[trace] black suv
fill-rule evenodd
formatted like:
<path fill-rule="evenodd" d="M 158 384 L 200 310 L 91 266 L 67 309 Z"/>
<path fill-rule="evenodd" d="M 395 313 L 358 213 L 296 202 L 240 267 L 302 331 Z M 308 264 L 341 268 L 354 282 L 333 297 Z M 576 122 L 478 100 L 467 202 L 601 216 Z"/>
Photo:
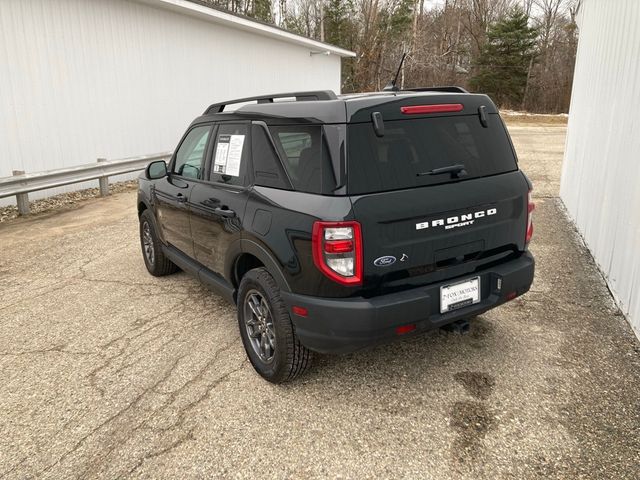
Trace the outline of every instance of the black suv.
<path fill-rule="evenodd" d="M 531 183 L 518 168 L 515 151 L 494 103 L 485 95 L 471 94 L 456 86 L 421 89 L 337 96 L 331 91 L 303 92 L 249 98 L 211 105 L 187 130 L 168 165 L 161 161 L 151 163 L 140 178 L 138 201 L 141 241 L 145 265 L 153 276 L 165 275 L 181 269 L 189 272 L 237 306 L 240 333 L 250 361 L 261 376 L 275 383 L 295 378 L 311 364 L 312 352 L 342 353 L 404 335 L 414 334 L 475 316 L 527 292 L 534 277 L 534 259 L 527 249 L 532 233 Z M 227 106 L 232 104 L 244 104 L 231 112 Z"/>

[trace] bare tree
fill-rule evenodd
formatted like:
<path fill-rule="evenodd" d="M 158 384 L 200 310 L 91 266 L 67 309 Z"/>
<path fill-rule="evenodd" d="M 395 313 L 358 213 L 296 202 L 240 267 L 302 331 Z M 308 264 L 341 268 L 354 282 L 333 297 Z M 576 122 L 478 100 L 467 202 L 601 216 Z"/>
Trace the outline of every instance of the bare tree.
<path fill-rule="evenodd" d="M 530 61 L 524 98 L 520 107 L 535 111 L 568 111 L 577 43 L 576 17 L 582 0 L 443 0 L 435 5 L 419 0 L 279 0 L 267 2 L 273 13 L 272 19 L 282 27 L 306 36 L 335 43 L 357 53 L 356 59 L 343 59 L 343 90 L 348 91 L 368 91 L 382 88 L 394 75 L 403 52 L 407 51 L 407 59 L 401 73 L 401 86 L 421 86 L 454 84 L 469 87 L 469 80 L 478 72 L 480 54 L 487 41 L 487 31 L 492 24 L 505 17 L 513 7 L 519 7 L 530 19 L 529 24 L 538 28 L 537 55 Z M 258 3 L 268 0 L 200 0 L 235 13 L 256 16 Z M 260 11 L 264 11 L 264 3 L 260 3 Z"/>

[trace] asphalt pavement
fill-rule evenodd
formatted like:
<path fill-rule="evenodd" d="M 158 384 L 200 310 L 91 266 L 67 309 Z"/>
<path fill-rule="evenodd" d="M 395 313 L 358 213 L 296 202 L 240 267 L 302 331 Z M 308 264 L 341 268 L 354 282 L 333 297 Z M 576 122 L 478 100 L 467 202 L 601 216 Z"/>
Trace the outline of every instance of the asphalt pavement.
<path fill-rule="evenodd" d="M 531 248 L 537 259 L 537 276 L 530 293 L 475 319 L 468 336 L 439 331 L 344 356 L 321 356 L 312 371 L 293 383 L 277 387 L 262 380 L 247 362 L 238 333 L 235 309 L 184 273 L 156 279 L 146 272 L 140 252 L 134 191 L 85 202 L 78 208 L 0 224 L 0 478 L 374 478 L 446 479 L 551 478 L 640 479 L 640 344 L 612 300 L 604 282 L 557 198 L 565 130 L 563 125 L 515 124 L 510 127 L 522 166 L 535 183 L 535 233 Z"/>

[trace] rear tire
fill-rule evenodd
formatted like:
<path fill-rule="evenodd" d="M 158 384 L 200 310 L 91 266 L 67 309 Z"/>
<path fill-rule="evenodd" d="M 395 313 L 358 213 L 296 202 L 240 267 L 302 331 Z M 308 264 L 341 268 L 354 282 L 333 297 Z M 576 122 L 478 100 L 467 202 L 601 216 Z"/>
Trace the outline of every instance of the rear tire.
<path fill-rule="evenodd" d="M 156 228 L 155 219 L 149 210 L 145 210 L 140 217 L 140 238 L 144 262 L 147 269 L 151 275 L 159 277 L 167 275 L 177 271 L 178 267 L 166 257 L 162 249 L 162 244 L 158 237 Z"/>
<path fill-rule="evenodd" d="M 257 268 L 245 273 L 239 287 L 237 308 L 240 333 L 247 355 L 254 368 L 263 378 L 273 383 L 282 383 L 292 380 L 302 374 L 311 366 L 313 353 L 299 342 L 285 304 L 282 299 L 276 282 L 265 268 Z"/>

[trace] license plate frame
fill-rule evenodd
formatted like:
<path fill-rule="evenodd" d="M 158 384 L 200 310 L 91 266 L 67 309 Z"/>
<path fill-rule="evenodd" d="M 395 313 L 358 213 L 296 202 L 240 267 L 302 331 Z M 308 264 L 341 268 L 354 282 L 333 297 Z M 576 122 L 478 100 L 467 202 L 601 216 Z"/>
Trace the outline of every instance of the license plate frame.
<path fill-rule="evenodd" d="M 451 312 L 481 302 L 481 276 L 476 276 L 457 282 L 440 286 L 440 314 Z M 473 290 L 470 292 L 464 292 L 465 286 Z M 446 294 L 454 294 L 453 297 L 445 297 Z"/>

